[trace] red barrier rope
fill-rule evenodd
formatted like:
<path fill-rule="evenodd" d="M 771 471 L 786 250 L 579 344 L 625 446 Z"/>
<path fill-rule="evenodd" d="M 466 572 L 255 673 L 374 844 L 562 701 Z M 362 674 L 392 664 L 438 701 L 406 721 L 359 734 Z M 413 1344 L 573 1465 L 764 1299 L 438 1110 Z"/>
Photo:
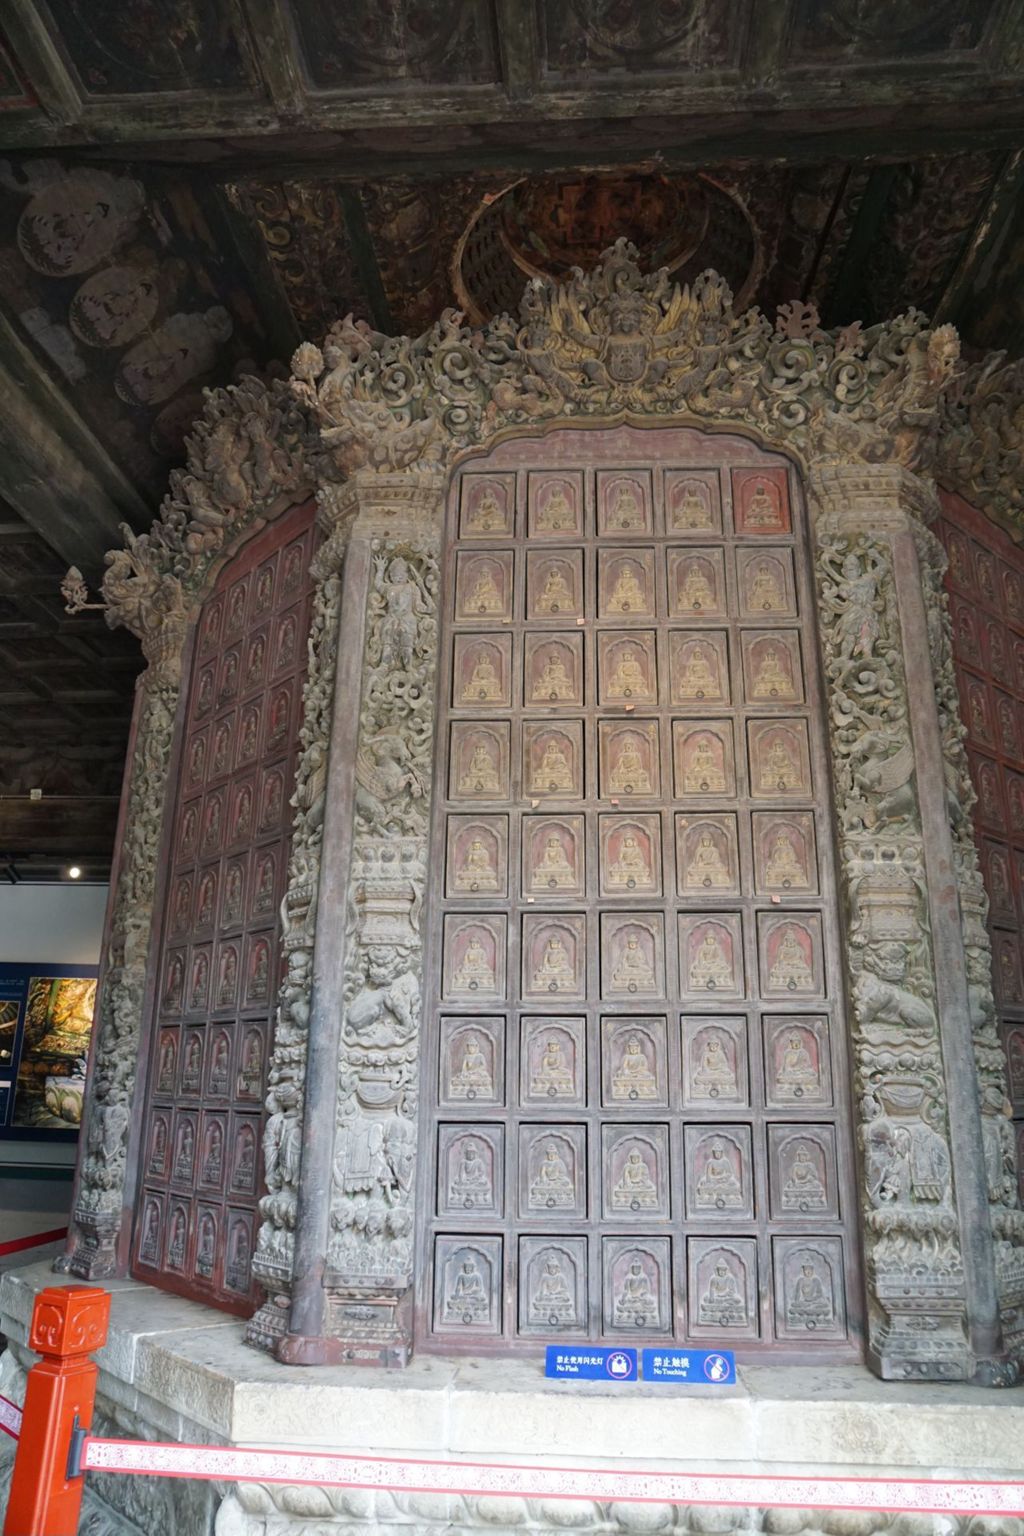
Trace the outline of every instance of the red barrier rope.
<path fill-rule="evenodd" d="M 67 1236 L 67 1226 L 28 1236 L 11 1240 L 0 1244 L 0 1257 L 4 1257 L 14 1253 L 54 1242 Z"/>
<path fill-rule="evenodd" d="M 0 1431 L 17 1441 L 20 1437 L 22 1422 L 22 1409 L 11 1400 L 0 1394 Z"/>

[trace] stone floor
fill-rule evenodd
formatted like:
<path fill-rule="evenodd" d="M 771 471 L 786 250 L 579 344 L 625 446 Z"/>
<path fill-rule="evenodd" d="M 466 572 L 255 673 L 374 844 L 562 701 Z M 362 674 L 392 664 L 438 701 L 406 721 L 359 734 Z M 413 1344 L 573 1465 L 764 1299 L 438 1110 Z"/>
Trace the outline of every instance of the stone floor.
<path fill-rule="evenodd" d="M 168 1438 L 343 1450 L 466 1456 L 643 1460 L 645 1464 L 731 1466 L 798 1473 L 825 1467 L 868 1473 L 1018 1475 L 1024 1465 L 1024 1386 L 1001 1391 L 958 1385 L 882 1383 L 860 1366 L 741 1366 L 736 1387 L 546 1382 L 541 1357 L 522 1361 L 418 1357 L 403 1373 L 352 1367 L 307 1369 L 285 1366 L 243 1345 L 240 1321 L 132 1280 L 114 1281 L 110 1340 L 99 1356 L 102 1394 L 140 1414 Z M 38 1262 L 6 1274 L 0 1284 L 1 1323 L 16 1347 L 23 1344 L 36 1290 L 55 1281 L 47 1264 Z M 622 1407 L 631 1406 L 625 1435 Z"/>
<path fill-rule="evenodd" d="M 389 1455 L 710 1472 L 1019 1479 L 1024 1471 L 1024 1386 L 1002 1391 L 956 1385 L 882 1383 L 860 1366 L 741 1366 L 735 1387 L 548 1382 L 541 1358 L 516 1361 L 419 1357 L 402 1373 L 348 1366 L 310 1370 L 284 1366 L 244 1345 L 240 1321 L 129 1279 L 108 1283 L 113 1296 L 110 1341 L 100 1353 L 99 1432 L 119 1436 Z M 478 1526 L 554 1531 L 568 1523 L 583 1533 L 764 1531 L 767 1536 L 820 1530 L 835 1536 L 872 1536 L 891 1527 L 902 1536 L 977 1536 L 966 1520 L 811 1512 L 735 1509 L 713 1518 L 711 1510 L 668 1506 L 653 1524 L 596 1503 L 551 1504 L 527 1498 L 488 1500 L 459 1495 L 420 1496 L 260 1485 L 224 1487 L 178 1481 L 90 1477 L 99 1531 L 195 1532 L 195 1536 L 322 1536 L 344 1528 L 353 1536 L 380 1536 L 386 1526 L 416 1526 L 405 1536 L 456 1536 Z M 31 1358 L 24 1346 L 35 1293 L 56 1280 L 47 1264 L 36 1261 L 0 1278 L 0 1325 L 12 1341 L 0 1373 L 16 1396 Z M 985 1536 L 1024 1536 L 1024 1521 L 985 1521 Z"/>

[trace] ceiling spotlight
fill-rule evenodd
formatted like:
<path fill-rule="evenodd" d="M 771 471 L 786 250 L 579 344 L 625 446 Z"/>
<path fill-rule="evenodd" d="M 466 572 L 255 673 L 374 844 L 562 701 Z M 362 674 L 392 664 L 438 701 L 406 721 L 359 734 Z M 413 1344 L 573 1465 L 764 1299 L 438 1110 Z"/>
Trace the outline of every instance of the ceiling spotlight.
<path fill-rule="evenodd" d="M 76 865 L 71 865 L 67 871 L 68 877 L 72 880 L 78 880 L 82 874 L 82 870 L 80 866 Z"/>

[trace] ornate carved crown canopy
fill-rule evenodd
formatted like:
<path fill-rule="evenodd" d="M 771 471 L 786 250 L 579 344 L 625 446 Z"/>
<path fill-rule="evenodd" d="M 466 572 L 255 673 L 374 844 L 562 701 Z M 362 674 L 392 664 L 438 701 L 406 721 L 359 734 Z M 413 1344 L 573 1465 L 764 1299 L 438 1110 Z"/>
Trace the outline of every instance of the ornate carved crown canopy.
<path fill-rule="evenodd" d="M 635 248 L 619 239 L 589 275 L 577 270 L 565 286 L 539 278 L 527 285 L 517 320 L 504 314 L 476 330 L 450 309 L 419 338 L 389 337 L 348 316 L 333 326 L 321 347 L 306 342 L 293 354 L 291 379 L 266 386 L 254 379 L 207 393 L 207 403 L 151 532 L 137 537 L 125 528 L 125 548 L 111 553 L 103 588 L 109 619 L 143 634 L 161 614 L 196 600 L 215 566 L 251 525 L 314 486 L 336 483 L 362 467 L 385 472 L 416 466 L 441 468 L 459 454 L 508 430 L 557 421 L 651 419 L 722 423 L 817 463 L 896 461 L 912 468 L 929 468 L 1005 520 L 1019 519 L 1024 494 L 1016 483 L 1024 389 L 1024 365 L 1004 366 L 1000 357 L 957 376 L 959 341 L 952 326 L 929 329 L 925 316 L 913 310 L 881 325 L 822 330 L 815 306 L 794 301 L 781 307 L 773 325 L 757 308 L 737 313 L 726 281 L 709 270 L 688 287 L 673 283 L 665 270 L 643 275 Z"/>

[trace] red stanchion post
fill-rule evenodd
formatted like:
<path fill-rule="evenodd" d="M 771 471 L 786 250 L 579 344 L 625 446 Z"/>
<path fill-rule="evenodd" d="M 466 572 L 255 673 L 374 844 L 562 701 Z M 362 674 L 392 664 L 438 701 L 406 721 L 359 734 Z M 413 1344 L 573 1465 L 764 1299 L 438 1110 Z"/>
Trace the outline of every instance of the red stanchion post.
<path fill-rule="evenodd" d="M 68 1476 L 72 1431 L 91 1427 L 98 1368 L 88 1356 L 106 1342 L 111 1294 L 99 1287 L 68 1286 L 43 1289 L 36 1298 L 28 1345 L 43 1357 L 28 1373 L 22 1424 L 4 1526 L 4 1536 L 76 1536 L 84 1481 L 82 1475 Z"/>

